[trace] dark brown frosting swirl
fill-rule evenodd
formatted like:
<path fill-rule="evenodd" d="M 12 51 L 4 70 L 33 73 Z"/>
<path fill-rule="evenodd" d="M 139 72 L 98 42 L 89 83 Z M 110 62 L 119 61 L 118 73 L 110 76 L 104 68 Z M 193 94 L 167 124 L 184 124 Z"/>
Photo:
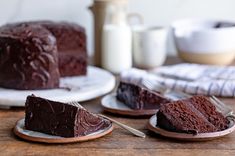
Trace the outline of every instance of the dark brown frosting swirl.
<path fill-rule="evenodd" d="M 20 89 L 43 89 L 59 87 L 59 77 L 60 77 L 58 69 L 58 56 L 57 51 L 56 40 L 54 36 L 46 29 L 38 25 L 31 25 L 18 23 L 16 24 L 12 24 L 6 25 L 0 28 L 0 84 L 2 87 Z"/>

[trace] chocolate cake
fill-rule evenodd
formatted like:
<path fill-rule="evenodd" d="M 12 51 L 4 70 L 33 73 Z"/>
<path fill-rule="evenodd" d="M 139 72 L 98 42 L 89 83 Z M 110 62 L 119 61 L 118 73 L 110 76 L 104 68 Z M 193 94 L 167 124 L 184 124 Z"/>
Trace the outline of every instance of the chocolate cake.
<path fill-rule="evenodd" d="M 85 29 L 77 24 L 65 22 L 61 22 L 41 21 L 36 21 L 34 22 L 30 22 L 31 24 L 35 24 L 40 25 L 44 27 L 50 31 L 55 37 L 57 41 L 57 45 L 59 60 L 59 68 L 61 76 L 70 76 L 81 75 L 85 75 L 87 71 L 87 55 L 86 42 L 86 38 Z"/>
<path fill-rule="evenodd" d="M 19 24 L 15 25 L 11 25 L 0 27 L 0 86 L 5 88 L 26 89 L 36 89 L 38 88 L 43 89 L 54 88 L 59 87 L 59 76 L 60 78 L 58 67 L 58 56 L 57 51 L 56 40 L 52 33 L 46 29 L 38 25 L 32 25 Z"/>
<path fill-rule="evenodd" d="M 52 101 L 32 95 L 33 96 L 28 96 L 26 101 L 25 108 L 26 106 L 25 115 L 25 129 L 44 133 L 64 137 L 75 137 L 84 136 L 100 130 L 105 129 L 111 126 L 111 122 L 110 121 L 89 112 L 83 108 L 78 106 L 72 105 L 71 104 Z"/>
<path fill-rule="evenodd" d="M 144 109 L 158 109 L 160 106 L 160 104 L 170 103 L 170 100 L 164 97 L 160 94 L 156 92 L 154 92 L 135 84 L 123 82 L 120 82 L 120 83 L 117 90 L 117 99 L 125 104 L 129 107 L 133 109 L 139 110 Z"/>
<path fill-rule="evenodd" d="M 175 101 L 167 104 L 162 105 L 157 113 L 157 126 L 158 126 L 167 130 L 178 132 L 191 133 L 195 134 L 200 133 L 213 132 L 217 131 L 221 131 L 227 128 L 229 123 L 229 122 L 222 114 L 217 111 L 215 107 L 206 96 L 194 96 L 190 98 L 182 100 Z"/>
<path fill-rule="evenodd" d="M 10 24 L 0 27 L 0 87 L 25 90 L 30 89 L 46 89 L 59 87 L 59 76 L 66 76 L 85 75 L 87 71 L 86 37 L 84 28 L 74 23 L 42 21 L 38 21 L 36 22 L 27 22 Z"/>

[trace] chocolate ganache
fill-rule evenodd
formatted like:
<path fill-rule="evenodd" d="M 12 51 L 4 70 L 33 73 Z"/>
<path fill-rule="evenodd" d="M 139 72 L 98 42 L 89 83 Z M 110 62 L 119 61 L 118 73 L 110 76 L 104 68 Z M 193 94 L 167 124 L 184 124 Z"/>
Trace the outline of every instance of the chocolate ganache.
<path fill-rule="evenodd" d="M 59 80 L 60 76 L 73 76 L 86 75 L 87 71 L 87 61 L 86 38 L 85 29 L 79 25 L 74 23 L 45 21 L 36 21 L 32 22 L 25 22 L 8 24 L 0 27 L 0 86 L 6 88 L 25 90 L 32 89 L 44 89 L 59 88 Z"/>
<path fill-rule="evenodd" d="M 74 23 L 68 22 L 63 22 L 41 21 L 35 21 L 33 22 L 28 22 L 29 24 L 33 24 L 40 25 L 44 27 L 50 31 L 55 37 L 57 41 L 57 45 L 59 61 L 59 67 L 60 75 L 63 76 L 85 75 L 87 71 L 87 57 L 86 40 L 86 36 L 85 29 L 79 25 Z"/>
<path fill-rule="evenodd" d="M 59 79 L 60 75 L 58 69 L 58 61 L 56 41 L 55 37 L 46 29 L 37 25 L 17 24 L 15 25 L 7 25 L 0 28 L 0 86 L 7 88 L 24 89 L 34 89 L 38 88 L 42 89 L 53 88 L 59 87 Z"/>
<path fill-rule="evenodd" d="M 122 102 L 129 107 L 133 109 L 139 110 L 142 109 L 158 109 L 160 106 L 160 104 L 170 103 L 170 100 L 162 96 L 160 93 L 152 91 L 139 85 L 131 83 L 123 82 L 121 81 L 117 89 L 117 99 Z"/>
<path fill-rule="evenodd" d="M 100 130 L 105 129 L 111 126 L 111 122 L 110 121 L 89 112 L 83 108 L 66 103 L 52 101 L 32 95 L 33 96 L 28 96 L 26 101 L 25 108 L 26 106 L 25 115 L 25 128 L 29 130 L 36 131 L 48 134 L 60 136 L 65 137 L 75 137 L 84 136 Z"/>

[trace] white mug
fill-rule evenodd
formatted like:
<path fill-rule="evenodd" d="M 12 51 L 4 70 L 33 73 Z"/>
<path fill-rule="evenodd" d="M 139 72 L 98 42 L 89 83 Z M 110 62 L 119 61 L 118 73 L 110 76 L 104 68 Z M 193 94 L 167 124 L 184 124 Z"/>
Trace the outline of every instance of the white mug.
<path fill-rule="evenodd" d="M 140 27 L 135 27 L 137 28 L 133 28 L 133 61 L 135 66 L 139 68 L 149 69 L 152 68 L 162 65 L 165 61 L 166 57 L 166 46 L 167 34 L 167 30 L 166 28 L 158 27 L 152 27 L 148 28 Z"/>

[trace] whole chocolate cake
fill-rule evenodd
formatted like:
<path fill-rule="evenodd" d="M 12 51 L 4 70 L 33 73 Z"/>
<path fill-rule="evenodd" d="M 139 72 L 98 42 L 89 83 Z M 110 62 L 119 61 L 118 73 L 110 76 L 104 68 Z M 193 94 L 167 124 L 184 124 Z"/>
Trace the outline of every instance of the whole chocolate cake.
<path fill-rule="evenodd" d="M 54 88 L 59 87 L 59 78 L 60 76 L 58 68 L 58 56 L 57 51 L 56 40 L 52 33 L 46 29 L 38 25 L 15 24 L 17 25 L 10 25 L 4 26 L 0 28 L 0 86 L 7 88 L 24 89 L 36 89 L 38 88 L 43 89 Z"/>
<path fill-rule="evenodd" d="M 170 100 L 164 97 L 160 94 L 147 89 L 135 84 L 123 82 L 120 82 L 120 83 L 117 90 L 117 99 L 125 104 L 131 108 L 134 109 L 138 110 L 143 109 L 158 109 L 160 106 L 160 104 L 170 103 Z"/>
<path fill-rule="evenodd" d="M 25 90 L 30 89 L 46 89 L 59 87 L 59 76 L 66 76 L 85 75 L 87 71 L 87 61 L 86 40 L 85 29 L 75 23 L 42 21 L 38 21 L 36 22 L 26 22 L 10 24 L 0 27 L 0 87 Z"/>
<path fill-rule="evenodd" d="M 33 96 L 28 96 L 26 101 L 25 108 L 26 106 L 25 113 L 25 128 L 29 130 L 40 132 L 53 135 L 65 137 L 75 137 L 84 136 L 100 130 L 105 129 L 111 126 L 111 122 L 110 121 L 89 112 L 83 108 L 73 105 L 67 103 L 63 103 L 52 101 L 38 97 Z"/>
<path fill-rule="evenodd" d="M 158 126 L 167 130 L 178 132 L 191 133 L 195 134 L 200 133 L 210 132 L 221 131 L 227 128 L 229 123 L 229 122 L 222 114 L 217 111 L 215 107 L 206 96 L 194 96 L 190 98 L 182 100 L 175 101 L 167 104 L 162 105 L 157 113 L 157 126 Z"/>

